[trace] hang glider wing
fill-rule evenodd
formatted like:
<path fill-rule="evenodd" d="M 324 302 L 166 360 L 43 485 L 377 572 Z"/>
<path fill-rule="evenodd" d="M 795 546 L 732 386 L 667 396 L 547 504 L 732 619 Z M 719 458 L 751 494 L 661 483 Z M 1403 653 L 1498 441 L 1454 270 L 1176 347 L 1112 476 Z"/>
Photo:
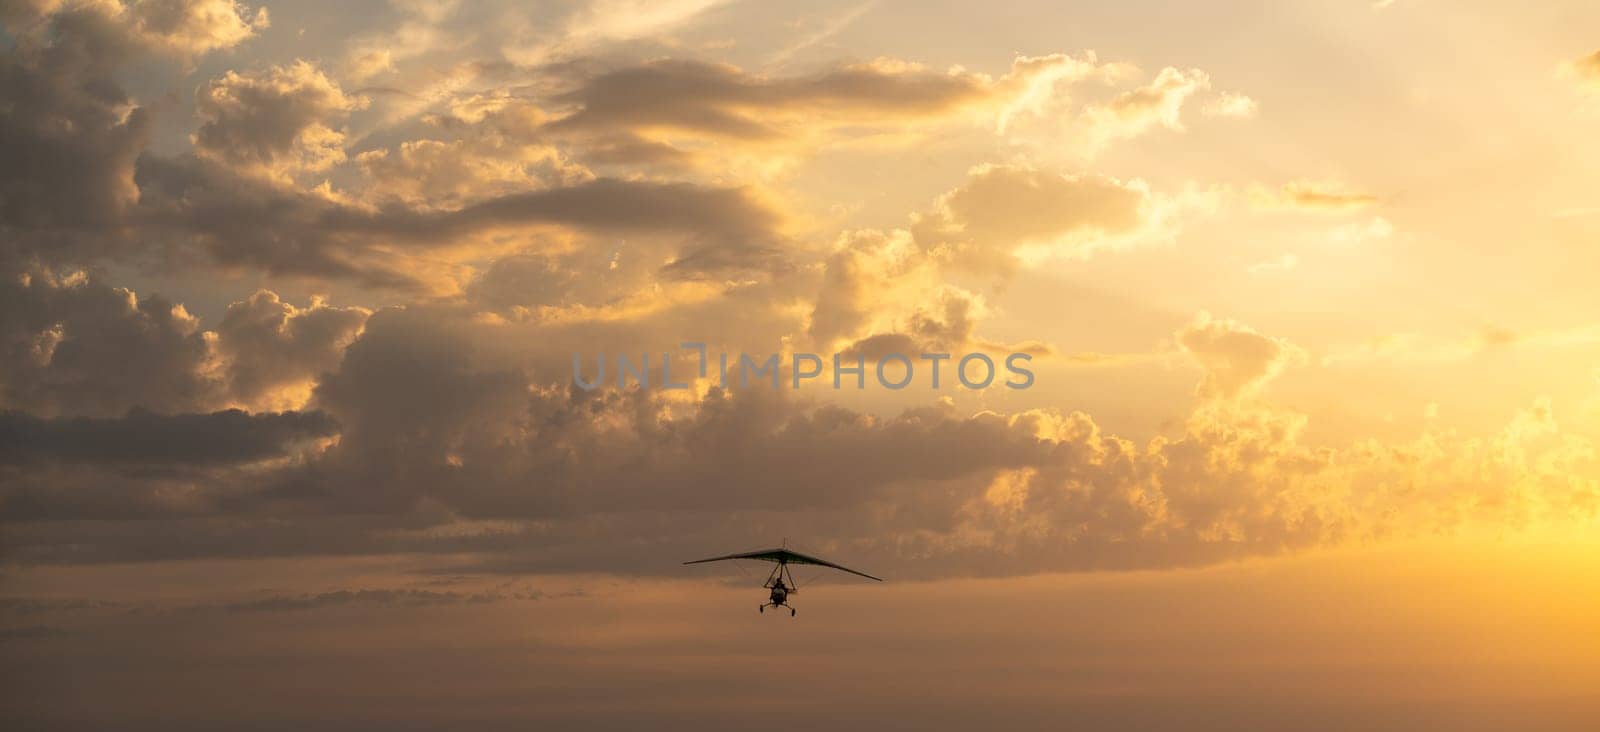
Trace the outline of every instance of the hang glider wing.
<path fill-rule="evenodd" d="M 718 561 L 744 559 L 774 562 L 781 564 L 807 564 L 827 567 L 881 582 L 880 578 L 861 572 L 818 558 L 781 548 L 727 555 L 685 562 L 686 565 Z"/>

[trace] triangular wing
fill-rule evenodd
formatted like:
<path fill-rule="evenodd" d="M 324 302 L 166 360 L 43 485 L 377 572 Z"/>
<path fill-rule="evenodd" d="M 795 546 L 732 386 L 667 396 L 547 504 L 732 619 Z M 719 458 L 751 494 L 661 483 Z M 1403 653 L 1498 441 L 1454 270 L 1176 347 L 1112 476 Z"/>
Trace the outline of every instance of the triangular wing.
<path fill-rule="evenodd" d="M 809 564 L 828 567 L 877 581 L 882 581 L 880 578 L 825 560 L 796 552 L 785 550 L 779 550 L 787 555 L 786 562 L 793 564 Z"/>
<path fill-rule="evenodd" d="M 883 581 L 879 578 L 823 559 L 780 548 L 733 554 L 685 562 L 684 565 L 718 561 L 742 559 L 765 561 L 783 564 L 807 564 L 828 567 L 877 581 Z"/>
<path fill-rule="evenodd" d="M 778 562 L 788 561 L 785 555 L 790 553 L 783 549 L 769 549 L 757 551 L 733 554 L 684 562 L 685 565 L 727 560 L 745 559 Z"/>

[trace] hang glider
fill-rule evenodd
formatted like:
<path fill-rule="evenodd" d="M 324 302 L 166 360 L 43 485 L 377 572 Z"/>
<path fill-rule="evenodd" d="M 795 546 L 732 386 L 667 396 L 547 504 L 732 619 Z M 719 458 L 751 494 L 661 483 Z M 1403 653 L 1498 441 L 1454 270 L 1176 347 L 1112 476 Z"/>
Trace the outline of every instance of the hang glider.
<path fill-rule="evenodd" d="M 773 562 L 780 564 L 793 564 L 816 565 L 835 569 L 877 581 L 882 581 L 880 578 L 825 560 L 783 548 L 774 548 L 765 550 L 727 555 L 685 562 L 686 565 L 728 560 L 746 559 Z"/>
<path fill-rule="evenodd" d="M 762 612 L 768 607 L 789 607 L 792 617 L 796 614 L 794 607 L 788 604 L 788 596 L 798 591 L 788 567 L 792 565 L 812 565 L 830 568 L 881 582 L 880 578 L 822 559 L 783 548 L 772 549 L 733 554 L 685 562 L 684 565 L 733 560 L 750 560 L 772 562 L 775 566 L 763 586 L 770 591 L 769 600 L 757 608 Z"/>

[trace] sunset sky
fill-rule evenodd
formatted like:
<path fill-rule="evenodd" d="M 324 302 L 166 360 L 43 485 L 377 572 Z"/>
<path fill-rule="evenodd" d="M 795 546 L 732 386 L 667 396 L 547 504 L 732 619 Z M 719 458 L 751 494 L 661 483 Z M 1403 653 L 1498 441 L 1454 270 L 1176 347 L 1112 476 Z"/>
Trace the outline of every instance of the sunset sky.
<path fill-rule="evenodd" d="M 0 664 L 0 719 L 7 728 L 773 728 L 1593 729 L 1600 716 L 1600 286 L 1600 6 L 1591 1 L 1001 2 L 457 1 L 0 0 Z M 867 358 L 868 385 L 722 388 L 713 374 L 683 390 L 573 387 L 573 357 L 627 354 L 693 377 L 691 340 L 717 354 Z M 1031 388 L 913 385 L 885 390 L 869 369 L 889 353 L 1030 354 Z M 766 568 L 679 562 L 784 542 L 888 579 L 883 585 L 799 570 L 798 618 L 754 614 Z"/>

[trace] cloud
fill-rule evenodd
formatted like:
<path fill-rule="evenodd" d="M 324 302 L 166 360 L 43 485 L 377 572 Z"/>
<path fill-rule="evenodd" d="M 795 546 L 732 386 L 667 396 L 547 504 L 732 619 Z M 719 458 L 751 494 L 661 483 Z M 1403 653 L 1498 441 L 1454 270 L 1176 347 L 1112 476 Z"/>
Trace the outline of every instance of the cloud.
<path fill-rule="evenodd" d="M 628 234 L 671 277 L 692 279 L 782 268 L 782 213 L 747 189 L 637 180 L 597 179 L 527 137 L 534 107 L 512 103 L 459 104 L 447 125 L 463 125 L 454 139 L 420 140 L 370 152 L 362 160 L 372 174 L 405 181 L 375 188 L 368 199 L 355 199 L 326 185 L 308 189 L 286 184 L 298 173 L 330 170 L 346 156 L 340 119 L 362 103 L 308 61 L 251 72 L 229 72 L 203 85 L 195 100 L 201 122 L 193 137 L 194 155 L 146 154 L 147 116 L 117 85 L 112 71 L 137 50 L 119 42 L 104 16 L 63 11 L 47 17 L 50 32 L 30 33 L 0 59 L 0 84 L 25 103 L 0 108 L 0 163 L 0 210 L 9 235 L 0 239 L 0 254 L 13 269 L 38 260 L 48 267 L 79 266 L 101 260 L 145 264 L 153 258 L 201 255 L 216 269 L 252 268 L 271 274 L 353 279 L 377 287 L 452 293 L 475 274 L 473 263 L 514 248 L 494 240 L 513 230 L 559 231 L 572 236 Z"/>
<path fill-rule="evenodd" d="M 540 23 L 527 34 L 519 34 L 501 50 L 506 56 L 523 65 L 537 65 L 580 56 L 611 44 L 649 38 L 681 28 L 708 11 L 725 4 L 727 0 L 669 0 L 654 2 L 639 0 L 601 0 L 597 2 L 576 3 L 562 21 Z M 528 35 L 538 36 L 551 29 L 559 31 L 551 36 L 526 39 Z"/>
<path fill-rule="evenodd" d="M 555 100 L 577 108 L 549 124 L 553 131 L 611 132 L 666 129 L 734 140 L 766 140 L 788 135 L 788 128 L 808 116 L 812 123 L 834 119 L 876 124 L 905 118 L 945 113 L 988 97 L 988 83 L 983 77 L 963 72 L 938 73 L 898 61 L 884 60 L 841 67 L 818 75 L 770 79 L 749 74 L 735 67 L 672 59 L 598 75 Z"/>
<path fill-rule="evenodd" d="M 112 534 L 127 536 L 140 522 L 226 515 L 235 496 L 249 494 L 263 475 L 295 463 L 337 433 L 338 426 L 323 412 L 294 412 L 250 414 L 235 409 L 211 413 L 159 414 L 140 409 L 118 417 L 71 417 L 43 418 L 12 411 L 0 412 L 0 432 L 6 436 L 0 454 L 0 508 L 7 517 L 6 539 L 33 531 L 54 534 L 53 521 L 102 520 Z"/>
<path fill-rule="evenodd" d="M 1205 376 L 1195 391 L 1202 398 L 1228 400 L 1255 395 L 1264 384 L 1280 373 L 1290 363 L 1303 358 L 1303 351 L 1284 340 L 1263 335 L 1235 321 L 1215 318 L 1203 312 L 1176 334 L 1177 343 L 1205 369 Z"/>
<path fill-rule="evenodd" d="M 151 115 L 121 88 L 115 73 L 148 53 L 170 53 L 186 57 L 228 47 L 250 34 L 237 5 L 224 2 L 152 2 L 129 5 L 114 2 L 9 4 L 5 12 L 16 42 L 0 52 L 0 95 L 13 102 L 0 107 L 0 224 L 7 232 L 0 240 L 0 260 L 10 263 L 39 259 L 48 263 L 80 265 L 89 257 L 130 254 L 119 237 L 140 198 L 134 168 L 151 134 Z"/>
<path fill-rule="evenodd" d="M 373 77 L 397 71 L 397 63 L 424 56 L 455 43 L 469 42 L 446 28 L 446 23 L 461 7 L 455 2 L 437 3 L 404 3 L 392 4 L 392 10 L 403 14 L 403 19 L 397 27 L 390 31 L 359 35 L 347 47 L 344 67 L 345 77 L 353 83 L 365 83 Z"/>
<path fill-rule="evenodd" d="M 366 95 L 347 91 L 311 60 L 223 74 L 199 86 L 192 155 L 146 154 L 143 111 L 118 90 L 109 70 L 136 50 L 106 41 L 70 43 L 80 16 L 64 10 L 39 16 L 68 30 L 38 36 L 10 59 L 29 63 L 29 79 L 52 59 L 82 45 L 83 63 L 95 71 L 77 83 L 116 94 L 97 108 L 96 134 L 71 137 L 96 164 L 71 167 L 96 178 L 51 181 L 50 174 L 17 176 L 16 237 L 11 238 L 12 260 L 42 259 L 49 265 L 107 260 L 126 264 L 202 253 L 216 268 L 357 281 L 368 286 L 444 294 L 457 293 L 499 255 L 529 253 L 528 239 L 565 251 L 626 234 L 630 256 L 653 259 L 666 280 L 760 279 L 793 265 L 778 197 L 722 183 L 671 183 L 626 170 L 620 177 L 596 177 L 587 164 L 683 168 L 703 152 L 749 144 L 787 146 L 806 136 L 849 138 L 868 127 L 892 136 L 922 122 L 1008 114 L 1030 97 L 1092 78 L 1115 79 L 1122 68 L 1085 56 L 1020 57 L 998 78 L 957 69 L 934 71 L 892 58 L 848 64 L 807 76 L 767 77 L 731 67 L 692 61 L 652 62 L 583 77 L 566 93 L 547 97 L 519 88 L 429 97 L 443 108 L 421 120 L 426 136 L 378 134 L 362 153 L 347 152 L 346 118 L 365 104 Z M 236 28 L 214 3 L 163 6 L 149 21 L 173 37 L 222 39 L 190 46 L 216 50 L 249 34 L 245 10 L 229 6 Z M 341 181 L 354 169 L 365 174 L 359 195 L 324 184 L 313 188 L 293 185 L 295 176 L 316 172 Z M 88 13 L 97 38 L 111 38 L 107 14 Z M 57 149 L 22 168 L 49 168 L 47 158 L 71 157 Z M 73 205 L 86 195 L 101 197 L 87 215 Z M 944 242 L 976 253 L 990 244 Z M 33 155 L 41 146 L 31 139 L 16 154 Z M 974 256 L 1003 263 L 1008 254 Z M 94 146 L 117 143 L 115 154 Z M 1026 244 L 1053 250 L 1055 242 Z"/>
<path fill-rule="evenodd" d="M 1106 103 L 1085 109 L 1085 115 L 1092 125 L 1091 129 L 1100 137 L 1107 140 L 1124 139 L 1140 135 L 1157 125 L 1176 131 L 1184 130 L 1180 113 L 1186 100 L 1196 93 L 1210 87 L 1210 75 L 1197 69 L 1182 70 L 1167 66 L 1147 85 L 1120 94 Z"/>
<path fill-rule="evenodd" d="M 671 149 L 688 158 L 756 168 L 778 165 L 784 157 L 825 147 L 846 145 L 889 146 L 909 144 L 945 124 L 993 125 L 1002 133 L 1015 119 L 1040 117 L 1074 85 L 1092 79 L 1110 80 L 1125 74 L 1125 65 L 1100 63 L 1091 52 L 1078 57 L 1061 54 L 1016 58 L 1006 74 L 996 77 L 956 68 L 940 71 L 891 57 L 845 64 L 818 73 L 793 76 L 766 76 L 728 65 L 673 59 L 622 68 L 582 79 L 569 91 L 552 97 L 554 105 L 567 108 L 547 126 L 550 133 L 603 149 L 608 141 L 629 141 L 645 150 Z"/>
<path fill-rule="evenodd" d="M 322 171 L 345 160 L 345 132 L 334 127 L 350 112 L 365 106 L 363 98 L 346 95 L 339 85 L 308 61 L 298 61 L 284 66 L 276 66 L 259 73 L 230 72 L 205 84 L 196 92 L 195 107 L 201 123 L 191 139 L 198 154 L 221 163 L 282 178 L 299 173 Z"/>
<path fill-rule="evenodd" d="M 554 101 L 565 108 L 551 118 L 539 103 L 505 90 L 450 96 L 446 108 L 422 121 L 430 136 L 399 139 L 348 157 L 344 118 L 364 104 L 311 62 L 300 61 L 252 72 L 230 71 L 202 85 L 196 96 L 198 125 L 191 155 L 145 154 L 140 110 L 125 99 L 103 108 L 105 134 L 69 141 L 98 162 L 117 161 L 92 181 L 18 178 L 15 185 L 33 190 L 43 181 L 64 210 L 41 220 L 57 202 L 39 200 L 17 208 L 13 258 L 42 258 L 49 264 L 103 260 L 129 263 L 201 253 L 214 268 L 356 281 L 366 286 L 442 294 L 456 294 L 498 256 L 527 251 L 530 238 L 569 251 L 593 239 L 627 235 L 630 254 L 653 259 L 665 280 L 766 279 L 796 263 L 786 248 L 788 215 L 773 194 L 716 183 L 666 182 L 628 170 L 620 177 L 595 176 L 588 164 L 682 168 L 706 150 L 734 150 L 745 144 L 788 146 L 806 135 L 852 134 L 881 125 L 887 135 L 923 120 L 948 120 L 967 111 L 993 116 L 1034 94 L 1098 75 L 1114 77 L 1116 65 L 1058 55 L 1019 58 L 999 79 L 960 70 L 937 72 L 893 59 L 853 64 L 808 76 L 768 78 L 729 67 L 688 61 L 659 61 L 586 78 Z M 1047 241 L 1044 221 L 1034 242 L 995 242 L 954 238 L 935 243 L 977 268 L 1005 268 L 1016 258 L 1040 258 L 1124 240 L 1092 233 L 1111 211 L 1091 211 Z M 295 176 L 316 172 L 336 179 L 353 168 L 365 173 L 361 194 L 350 194 L 326 182 L 314 188 L 293 185 Z M 1139 184 L 1082 176 L 1073 206 L 1087 205 L 1098 189 L 1141 195 Z M 104 199 L 91 216 L 66 215 L 85 190 Z M 955 211 L 948 227 L 996 227 L 973 211 Z M 1143 213 L 1156 237 L 1164 205 Z M 123 135 L 115 156 L 92 147 L 118 138 Z M 945 204 L 955 206 L 976 191 L 955 191 Z M 107 68 L 93 82 L 116 88 Z"/>
<path fill-rule="evenodd" d="M 1241 94 L 1225 92 L 1209 102 L 1202 108 L 1202 113 L 1211 117 L 1248 118 L 1256 116 L 1259 110 L 1259 105 L 1254 99 Z"/>
<path fill-rule="evenodd" d="M 362 308 L 339 308 L 314 299 L 307 308 L 298 308 L 280 299 L 276 293 L 262 289 L 246 300 L 232 303 L 217 326 L 215 341 L 218 353 L 228 364 L 225 371 L 230 398 L 250 406 L 289 408 L 306 403 L 315 378 L 337 367 L 347 346 L 357 337 L 370 311 Z"/>
<path fill-rule="evenodd" d="M 876 359 L 886 354 L 963 353 L 978 350 L 1000 353 L 1025 352 L 1035 355 L 1052 355 L 1054 347 L 1040 342 L 1005 344 L 985 340 L 976 333 L 978 325 L 988 315 L 989 307 L 981 295 L 946 282 L 940 259 L 922 250 L 906 230 L 861 230 L 842 234 L 824 264 L 822 279 L 811 310 L 807 330 L 818 351 Z"/>
<path fill-rule="evenodd" d="M 341 425 L 337 441 L 266 470 L 191 478 L 179 504 L 166 478 L 121 476 L 116 501 L 98 493 L 92 510 L 77 497 L 90 478 L 25 478 L 6 515 L 15 556 L 49 561 L 399 551 L 455 556 L 473 571 L 636 571 L 639 552 L 683 554 L 706 544 L 744 545 L 803 524 L 817 543 L 907 576 L 1025 573 L 1048 570 L 1187 566 L 1322 545 L 1385 532 L 1430 531 L 1472 520 L 1570 516 L 1593 510 L 1600 488 L 1581 476 L 1595 453 L 1581 437 L 1561 430 L 1548 406 L 1536 407 L 1491 438 L 1428 432 L 1412 442 L 1368 443 L 1337 449 L 1303 444 L 1305 416 L 1256 401 L 1264 385 L 1298 356 L 1295 346 L 1234 322 L 1202 315 L 1177 333 L 1180 346 L 1201 368 L 1200 401 L 1176 433 L 1139 443 L 1109 434 L 1089 415 L 1048 410 L 962 414 L 945 402 L 882 417 L 793 399 L 786 390 L 582 391 L 565 385 L 567 373 L 523 368 L 493 347 L 511 328 L 446 309 L 408 308 L 379 311 L 316 392 L 316 404 Z M 116 522 L 59 522 L 84 514 L 164 521 L 166 531 L 130 531 Z"/>
<path fill-rule="evenodd" d="M 1067 175 L 1020 166 L 985 165 L 971 171 L 965 183 L 940 197 L 931 211 L 916 218 L 911 228 L 919 244 L 952 265 L 982 272 L 1007 272 L 1018 265 L 1018 257 L 1032 250 L 1034 257 L 1047 253 L 1080 258 L 1100 249 L 1118 247 L 1151 225 L 1156 217 L 1157 204 L 1143 182 L 1125 182 L 1097 174 Z"/>
<path fill-rule="evenodd" d="M 268 8 L 261 6 L 252 11 L 249 7 L 231 0 L 147 0 L 126 6 L 131 13 L 134 28 L 147 42 L 179 55 L 190 56 L 233 47 L 252 36 L 256 30 L 270 27 Z"/>
<path fill-rule="evenodd" d="M 973 169 L 961 185 L 939 197 L 928 211 L 914 215 L 908 229 L 854 231 L 841 235 L 823 265 L 822 278 L 807 330 L 823 350 L 848 342 L 847 352 L 953 352 L 966 349 L 1051 354 L 1055 347 L 1042 343 L 1006 345 L 980 338 L 975 330 L 990 309 L 981 295 L 945 281 L 950 274 L 965 273 L 1008 277 L 1019 268 L 1056 258 L 1086 258 L 1097 252 L 1169 236 L 1170 219 L 1185 203 L 1151 193 L 1143 183 L 1090 174 L 1067 175 L 1020 165 L 984 165 Z"/>
<path fill-rule="evenodd" d="M 574 306 L 589 293 L 582 287 L 585 273 L 592 279 L 599 270 L 609 274 L 620 268 L 622 253 L 620 249 L 604 265 L 596 259 L 573 260 L 533 251 L 519 252 L 498 258 L 481 272 L 467 287 L 466 292 L 471 300 L 495 311 L 513 311 L 517 308 Z"/>
<path fill-rule="evenodd" d="M 0 220 L 9 230 L 42 230 L 50 235 L 46 241 L 29 240 L 15 234 L 0 237 L 0 252 L 8 257 L 78 246 L 66 233 L 113 223 L 139 198 L 133 179 L 134 162 L 149 136 L 150 119 L 110 78 L 119 63 L 131 55 L 117 25 L 87 5 L 80 10 L 52 16 L 31 31 L 20 29 L 14 46 L 0 51 L 0 96 L 10 101 L 0 107 Z"/>
<path fill-rule="evenodd" d="M 906 231 L 882 232 L 868 230 L 843 234 L 825 263 L 822 281 L 810 318 L 809 332 L 824 350 L 832 348 L 837 340 L 863 338 L 875 332 L 892 331 L 907 325 L 913 311 L 944 296 L 970 302 L 976 298 L 943 282 L 933 260 L 923 255 Z M 955 343 L 964 342 L 968 333 L 961 333 Z"/>
<path fill-rule="evenodd" d="M 1144 84 L 1127 89 L 1126 81 L 1139 77 L 1139 70 L 1127 64 L 1098 63 L 1092 53 L 1084 56 L 1087 65 L 1077 72 L 1063 75 L 1043 83 L 1036 83 L 1001 115 L 999 129 L 1013 145 L 1029 149 L 1048 159 L 1064 157 L 1086 164 L 1116 142 L 1133 139 L 1154 131 L 1183 132 L 1185 128 L 1183 110 L 1195 99 L 1203 100 L 1200 112 L 1209 118 L 1246 118 L 1254 116 L 1258 106 L 1252 98 L 1235 92 L 1211 93 L 1212 77 L 1201 69 L 1164 67 Z M 1110 96 L 1098 88 L 1105 87 Z M 1087 81 L 1101 82 L 1090 86 Z"/>
<path fill-rule="evenodd" d="M 993 307 L 970 280 L 1002 281 L 1020 268 L 1171 238 L 1180 216 L 1210 193 L 1158 193 L 1140 180 L 1014 164 L 978 165 L 901 228 L 852 229 L 828 245 L 802 213 L 804 192 L 738 184 L 748 170 L 825 148 L 902 145 L 963 126 L 1013 142 L 1043 124 L 1047 140 L 1101 144 L 1185 126 L 1184 107 L 1212 116 L 1247 117 L 1254 103 L 1240 94 L 1213 94 L 1208 73 L 1174 66 L 1150 75 L 1085 54 L 1018 58 L 998 76 L 881 59 L 788 76 L 705 62 L 572 53 L 677 27 L 710 7 L 694 2 L 601 16 L 575 11 L 549 25 L 574 30 L 569 46 L 536 37 L 541 67 L 433 56 L 472 38 L 446 31 L 384 57 L 364 38 L 351 45 L 350 72 L 384 76 L 385 88 L 355 90 L 317 61 L 243 65 L 199 83 L 192 151 L 173 151 L 117 75 L 150 53 L 178 58 L 241 44 L 253 29 L 244 10 L 225 4 L 75 4 L 32 15 L 0 62 L 3 124 L 0 421 L 6 555 L 21 561 L 68 562 L 233 556 L 426 553 L 491 570 L 638 571 L 638 554 L 745 543 L 802 526 L 822 544 L 918 576 L 1194 565 L 1318 546 L 1358 536 L 1592 510 L 1591 448 L 1538 402 L 1501 433 L 1323 447 L 1301 441 L 1308 417 L 1267 403 L 1266 387 L 1301 355 L 1291 342 L 1206 314 L 1176 328 L 1177 353 L 1199 368 L 1195 407 L 1175 406 L 1160 437 L 1117 437 L 1090 415 L 1054 409 L 964 412 L 938 397 L 901 412 L 870 413 L 769 390 L 583 391 L 568 387 L 572 352 L 673 349 L 688 336 L 734 352 L 815 343 L 852 352 L 1015 349 L 1048 354 L 1048 343 L 999 344 L 983 337 Z M 257 291 L 206 324 L 173 300 L 110 286 L 95 265 L 177 265 L 179 276 L 293 277 L 382 288 L 377 312 Z M 1377 203 L 1371 194 L 1301 181 L 1261 195 L 1266 206 L 1347 212 Z M 350 591 L 270 598 L 260 610 L 404 602 L 408 597 Z M 1475 347 L 1521 347 L 1527 340 L 1485 331 Z M 1125 364 L 1135 358 L 1086 352 L 1068 361 Z"/>
<path fill-rule="evenodd" d="M 335 434 L 337 427 L 325 414 L 290 412 L 252 415 L 238 410 L 201 414 L 162 415 L 136 410 L 117 418 L 81 417 L 46 419 L 17 412 L 0 412 L 0 463 L 16 465 L 43 462 L 71 463 L 76 465 L 97 464 L 205 465 L 251 462 L 282 455 L 291 443 Z"/>
<path fill-rule="evenodd" d="M 0 404 L 46 414 L 116 415 L 134 407 L 173 412 L 193 411 L 214 404 L 219 392 L 208 374 L 212 367 L 211 343 L 195 318 L 179 305 L 160 297 L 141 298 L 129 290 L 109 286 L 92 276 L 76 273 L 62 277 L 37 269 L 11 273 L 0 281 L 0 333 L 5 367 L 0 373 Z"/>
<path fill-rule="evenodd" d="M 613 40 L 624 40 L 648 36 L 671 30 L 700 14 L 725 2 L 725 0 L 673 0 L 669 2 L 650 3 L 639 0 L 603 0 L 598 2 L 586 4 L 574 16 L 567 29 L 566 37 L 572 42 L 589 43 L 596 39 Z"/>
<path fill-rule="evenodd" d="M 358 155 L 356 159 L 369 181 L 362 194 L 367 199 L 397 198 L 413 206 L 448 209 L 472 201 L 520 192 L 580 184 L 595 177 L 588 169 L 569 160 L 561 150 L 543 140 L 539 129 L 546 115 L 534 105 L 506 97 L 476 97 L 457 104 L 452 113 L 427 120 L 442 132 L 455 134 L 453 139 L 417 139 L 405 141 L 392 148 L 371 150 Z"/>
<path fill-rule="evenodd" d="M 60 34 L 86 34 L 75 42 L 86 41 L 106 47 L 131 47 L 168 54 L 187 61 L 204 54 L 233 47 L 251 37 L 255 31 L 270 26 L 266 7 L 253 9 L 232 0 L 91 0 L 85 1 L 26 0 L 8 4 L 0 16 L 26 36 L 57 36 L 57 43 L 64 39 Z"/>
<path fill-rule="evenodd" d="M 367 309 L 334 307 L 318 300 L 298 309 L 266 289 L 229 306 L 213 332 L 179 303 L 106 285 L 99 277 L 80 272 L 62 275 L 31 267 L 0 280 L 0 406 L 47 415 L 117 416 L 136 408 L 168 413 L 207 411 L 229 406 L 282 410 L 304 406 L 316 376 L 337 366 L 347 345 L 355 339 L 368 313 Z"/>
<path fill-rule="evenodd" d="M 1252 205 L 1262 209 L 1295 209 L 1312 211 L 1341 212 L 1362 209 L 1378 203 L 1380 199 L 1374 195 L 1358 191 L 1339 183 L 1307 181 L 1302 180 L 1285 184 L 1276 192 L 1257 185 L 1250 188 L 1247 195 Z"/>
<path fill-rule="evenodd" d="M 600 178 L 566 186 L 500 195 L 444 210 L 418 209 L 397 201 L 381 205 L 360 205 L 315 191 L 289 190 L 236 176 L 192 158 L 172 161 L 149 159 L 140 167 L 141 222 L 151 236 L 162 234 L 198 248 L 223 266 L 250 266 L 273 273 L 353 278 L 381 287 L 453 290 L 471 271 L 440 269 L 441 254 L 463 250 L 471 259 L 483 256 L 469 247 L 477 237 L 517 230 L 562 230 L 636 236 L 641 243 L 654 243 L 662 255 L 658 267 L 673 277 L 688 277 L 782 267 L 783 213 L 748 189 Z"/>

